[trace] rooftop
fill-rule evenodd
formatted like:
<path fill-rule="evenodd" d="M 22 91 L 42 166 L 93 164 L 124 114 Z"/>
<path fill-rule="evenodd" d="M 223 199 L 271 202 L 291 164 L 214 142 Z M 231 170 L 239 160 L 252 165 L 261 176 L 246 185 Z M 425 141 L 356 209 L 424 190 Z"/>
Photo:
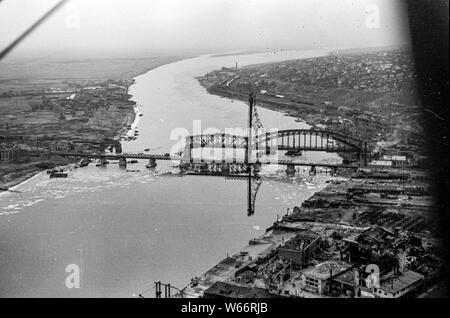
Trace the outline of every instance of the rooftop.
<path fill-rule="evenodd" d="M 317 239 L 320 238 L 320 235 L 310 230 L 305 230 L 298 233 L 295 237 L 288 241 L 282 246 L 279 248 L 298 250 L 302 251 L 306 249 L 313 242 Z"/>
<path fill-rule="evenodd" d="M 219 297 L 236 298 L 278 298 L 282 296 L 272 294 L 261 288 L 253 287 L 242 286 L 223 282 L 217 282 L 209 288 L 204 292 L 205 296 Z"/>
<path fill-rule="evenodd" d="M 339 261 L 327 261 L 310 268 L 303 271 L 303 274 L 317 278 L 322 280 L 327 279 L 339 273 L 349 270 L 353 266 L 350 264 L 345 262 Z"/>
<path fill-rule="evenodd" d="M 381 281 L 381 289 L 386 291 L 390 293 L 395 293 L 402 290 L 402 289 L 411 285 L 424 278 L 424 276 L 418 273 L 410 270 L 397 274 L 393 274 L 386 277 Z"/>

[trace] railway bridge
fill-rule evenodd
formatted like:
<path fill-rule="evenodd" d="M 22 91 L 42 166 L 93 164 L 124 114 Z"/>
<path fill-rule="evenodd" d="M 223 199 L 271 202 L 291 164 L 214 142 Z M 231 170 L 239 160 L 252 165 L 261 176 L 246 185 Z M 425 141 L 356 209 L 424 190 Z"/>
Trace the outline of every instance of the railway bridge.
<path fill-rule="evenodd" d="M 363 159 L 366 165 L 367 159 L 367 143 L 354 137 L 344 135 L 340 133 L 325 130 L 307 129 L 293 129 L 289 130 L 280 130 L 256 134 L 251 137 L 239 135 L 223 134 L 215 134 L 188 136 L 185 143 L 185 148 L 183 154 L 183 161 L 192 161 L 194 149 L 203 148 L 228 149 L 244 149 L 249 152 L 256 151 L 258 154 L 264 151 L 267 156 L 273 154 L 277 151 L 292 151 L 296 152 L 307 151 L 316 151 L 331 152 L 341 154 L 351 153 L 355 154 L 357 160 Z M 249 145 L 249 137 L 252 141 Z"/>
<path fill-rule="evenodd" d="M 249 114 L 247 135 L 229 134 L 214 134 L 194 135 L 186 137 L 184 151 L 179 155 L 139 153 L 122 153 L 120 147 L 116 147 L 116 153 L 107 153 L 103 152 L 91 153 L 68 151 L 48 151 L 47 154 L 52 155 L 97 159 L 103 164 L 108 160 L 119 160 L 119 166 L 127 166 L 127 159 L 135 159 L 148 160 L 147 168 L 154 168 L 159 160 L 171 161 L 176 162 L 181 171 L 190 174 L 231 177 L 236 176 L 247 176 L 249 181 L 249 206 L 248 211 L 249 215 L 254 213 L 254 198 L 260 183 L 251 182 L 253 178 L 257 178 L 261 169 L 262 165 L 285 165 L 287 174 L 291 176 L 295 174 L 297 166 L 310 166 L 310 175 L 315 175 L 317 167 L 325 167 L 335 174 L 338 168 L 346 168 L 357 169 L 363 158 L 363 166 L 367 165 L 367 143 L 357 138 L 328 130 L 306 129 L 272 130 L 264 131 L 255 105 L 255 97 L 250 94 L 249 103 Z M 344 164 L 337 164 L 314 162 L 296 159 L 279 159 L 275 155 L 275 160 L 270 156 L 278 153 L 278 151 L 290 151 L 296 153 L 306 151 L 316 151 L 337 153 L 346 157 L 352 156 L 356 158 L 354 164 L 344 161 Z M 198 157 L 194 150 L 206 148 L 227 150 L 231 149 L 233 153 L 232 158 L 222 155 L 219 159 Z M 242 149 L 246 152 L 244 158 L 238 157 L 236 153 L 236 149 Z"/>

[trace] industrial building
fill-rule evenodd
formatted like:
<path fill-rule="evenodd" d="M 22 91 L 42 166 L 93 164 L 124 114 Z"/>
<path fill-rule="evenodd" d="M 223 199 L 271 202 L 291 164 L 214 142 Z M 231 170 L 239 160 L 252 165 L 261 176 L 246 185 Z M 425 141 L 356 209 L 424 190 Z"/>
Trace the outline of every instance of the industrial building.
<path fill-rule="evenodd" d="M 424 276 L 411 270 L 406 271 L 396 274 L 392 274 L 385 277 L 381 280 L 381 284 L 380 288 L 375 288 L 373 292 L 374 296 L 378 298 L 394 298 L 407 297 L 411 295 L 416 291 L 420 289 L 424 281 Z"/>
<path fill-rule="evenodd" d="M 204 292 L 204 298 L 281 298 L 282 296 L 270 293 L 266 290 L 261 288 L 242 286 L 228 283 L 224 282 L 217 282 L 209 288 Z"/>
<path fill-rule="evenodd" d="M 348 263 L 340 261 L 327 261 L 302 271 L 301 284 L 301 288 L 307 291 L 318 294 L 329 294 L 331 291 L 331 285 L 330 283 L 334 277 L 339 276 L 352 270 L 353 266 Z"/>
<path fill-rule="evenodd" d="M 306 267 L 320 247 L 321 240 L 320 235 L 310 230 L 306 230 L 299 233 L 293 238 L 277 249 L 278 255 L 281 259 L 291 260 L 294 266 L 299 268 Z"/>

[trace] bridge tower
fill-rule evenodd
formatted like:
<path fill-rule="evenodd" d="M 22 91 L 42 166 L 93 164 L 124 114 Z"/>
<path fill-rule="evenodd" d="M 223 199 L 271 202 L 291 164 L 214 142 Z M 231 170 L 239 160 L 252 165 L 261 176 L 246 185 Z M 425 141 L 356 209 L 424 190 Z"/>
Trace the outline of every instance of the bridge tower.
<path fill-rule="evenodd" d="M 193 136 L 188 136 L 185 140 L 185 145 L 182 156 L 182 163 L 189 164 L 189 163 L 193 163 L 192 153 L 193 147 Z"/>
<path fill-rule="evenodd" d="M 254 107 L 255 99 L 254 93 L 253 92 L 249 94 L 249 105 L 248 126 L 248 133 L 246 142 L 245 163 L 248 165 L 251 157 L 251 152 L 253 144 L 252 136 L 253 122 L 253 111 Z"/>
<path fill-rule="evenodd" d="M 246 153 L 246 163 L 248 163 L 252 157 L 253 144 L 255 144 L 255 149 L 258 150 L 259 148 L 259 141 L 258 134 L 259 129 L 263 128 L 262 124 L 257 111 L 256 102 L 256 95 L 253 91 L 249 95 L 249 105 L 248 128 L 248 134 L 246 144 L 247 142 Z M 253 129 L 255 129 L 255 140 L 253 140 Z M 267 153 L 267 148 L 266 151 Z M 269 151 L 270 153 L 270 148 Z"/>

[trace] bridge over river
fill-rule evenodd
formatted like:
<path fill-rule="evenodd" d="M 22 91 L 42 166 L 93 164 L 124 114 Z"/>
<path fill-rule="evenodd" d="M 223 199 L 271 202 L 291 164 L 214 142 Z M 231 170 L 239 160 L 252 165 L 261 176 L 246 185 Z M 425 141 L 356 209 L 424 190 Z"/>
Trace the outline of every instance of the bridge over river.
<path fill-rule="evenodd" d="M 349 164 L 344 164 L 320 162 L 315 162 L 298 159 L 281 159 L 263 158 L 247 161 L 245 159 L 225 158 L 220 161 L 208 158 L 191 158 L 186 163 L 182 156 L 172 156 L 168 154 L 123 153 L 118 154 L 110 153 L 91 153 L 81 152 L 59 151 L 49 151 L 43 153 L 49 156 L 76 157 L 88 159 L 99 159 L 101 163 L 106 164 L 106 160 L 119 160 L 119 165 L 126 166 L 128 159 L 149 160 L 149 167 L 156 167 L 158 161 L 171 161 L 178 165 L 181 170 L 196 170 L 216 172 L 222 171 L 225 172 L 228 168 L 232 171 L 239 171 L 243 172 L 248 170 L 247 167 L 250 166 L 256 173 L 260 169 L 262 165 L 280 165 L 287 166 L 287 170 L 288 174 L 292 174 L 295 170 L 295 166 L 302 166 L 311 167 L 311 171 L 314 172 L 316 167 L 329 168 L 334 172 L 338 168 L 344 168 L 355 169 L 362 165 L 357 163 Z"/>
<path fill-rule="evenodd" d="M 141 153 L 94 153 L 63 151 L 49 151 L 45 154 L 69 157 L 94 158 L 100 160 L 100 164 L 105 164 L 107 160 L 119 160 L 119 165 L 127 166 L 127 159 L 149 160 L 147 168 L 154 168 L 159 160 L 176 162 L 181 170 L 197 171 L 219 173 L 226 175 L 231 171 L 250 171 L 258 173 L 263 165 L 282 165 L 287 166 L 287 172 L 290 176 L 295 173 L 295 166 L 311 166 L 311 174 L 315 174 L 316 167 L 330 168 L 334 172 L 339 168 L 356 168 L 367 163 L 367 144 L 361 140 L 338 133 L 324 130 L 291 129 L 287 130 L 273 131 L 251 135 L 214 134 L 190 136 L 186 137 L 184 151 L 178 155 Z M 342 155 L 353 156 L 352 164 L 348 163 L 342 164 L 308 161 L 296 158 L 290 159 L 279 159 L 278 155 L 279 151 L 285 151 L 297 154 L 307 151 L 333 152 Z M 214 149 L 215 154 L 214 158 L 205 158 L 202 151 L 199 156 L 194 150 Z M 245 154 L 244 158 L 237 156 L 236 149 L 245 149 Z M 231 158 L 224 153 L 228 150 L 232 150 Z M 220 154 L 220 159 L 215 155 Z M 248 140 L 253 140 L 249 144 Z"/>

